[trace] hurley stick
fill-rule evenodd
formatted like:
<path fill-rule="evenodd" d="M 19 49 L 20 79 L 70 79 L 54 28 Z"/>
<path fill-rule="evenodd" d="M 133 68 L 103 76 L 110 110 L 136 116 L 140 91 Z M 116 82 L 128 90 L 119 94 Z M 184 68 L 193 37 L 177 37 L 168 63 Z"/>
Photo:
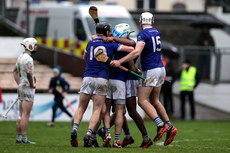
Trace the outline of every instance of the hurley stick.
<path fill-rule="evenodd" d="M 89 13 L 90 15 L 94 20 L 95 24 L 99 23 L 98 14 L 97 7 L 93 6 L 92 5 L 89 9 Z"/>
<path fill-rule="evenodd" d="M 75 111 L 72 105 L 69 100 L 65 97 L 64 96 L 64 100 L 68 103 L 67 104 L 70 108 L 73 113 L 75 112 Z M 61 86 L 56 86 L 56 88 L 55 88 L 57 92 L 59 92 L 61 95 L 63 91 Z"/>
<path fill-rule="evenodd" d="M 100 62 L 104 62 L 105 63 L 110 64 L 111 60 L 112 59 L 108 59 L 110 58 L 102 51 L 104 50 L 98 50 L 96 54 L 95 55 L 96 60 Z M 145 80 L 147 79 L 134 72 L 122 66 L 119 66 L 119 68 L 125 71 L 129 72 L 134 75 L 140 78 L 144 81 L 145 84 L 147 80 Z"/>
<path fill-rule="evenodd" d="M 15 100 L 7 110 L 4 114 L 3 117 L 5 119 L 7 119 L 7 115 L 8 113 L 16 103 L 18 101 L 19 97 L 18 96 Z"/>

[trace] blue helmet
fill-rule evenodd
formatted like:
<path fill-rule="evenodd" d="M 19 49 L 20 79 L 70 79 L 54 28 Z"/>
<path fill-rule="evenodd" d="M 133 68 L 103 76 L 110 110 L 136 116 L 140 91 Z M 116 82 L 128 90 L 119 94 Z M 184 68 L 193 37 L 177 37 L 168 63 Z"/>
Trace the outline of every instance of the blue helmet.
<path fill-rule="evenodd" d="M 130 25 L 126 23 L 122 23 L 117 25 L 116 25 L 112 33 L 113 33 L 113 36 L 117 38 L 127 38 L 129 36 L 130 32 Z"/>

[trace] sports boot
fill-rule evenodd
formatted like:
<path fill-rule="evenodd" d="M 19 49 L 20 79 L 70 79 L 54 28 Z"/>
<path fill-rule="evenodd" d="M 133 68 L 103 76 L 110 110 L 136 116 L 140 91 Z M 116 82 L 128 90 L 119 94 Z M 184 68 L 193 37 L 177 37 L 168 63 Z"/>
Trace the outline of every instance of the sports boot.
<path fill-rule="evenodd" d="M 173 140 L 177 132 L 177 130 L 173 125 L 169 130 L 168 128 L 166 139 L 164 143 L 165 147 L 166 146 L 172 143 Z"/>
<path fill-rule="evenodd" d="M 72 147 L 78 147 L 77 134 L 77 132 L 75 130 L 71 132 L 71 143 Z"/>

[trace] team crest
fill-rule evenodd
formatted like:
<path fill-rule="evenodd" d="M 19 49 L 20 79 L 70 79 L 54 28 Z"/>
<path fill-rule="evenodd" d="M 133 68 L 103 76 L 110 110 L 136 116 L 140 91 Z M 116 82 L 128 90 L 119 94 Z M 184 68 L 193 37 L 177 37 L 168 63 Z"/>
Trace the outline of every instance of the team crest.
<path fill-rule="evenodd" d="M 141 38 L 141 36 L 137 36 L 139 37 L 136 39 L 140 40 Z"/>

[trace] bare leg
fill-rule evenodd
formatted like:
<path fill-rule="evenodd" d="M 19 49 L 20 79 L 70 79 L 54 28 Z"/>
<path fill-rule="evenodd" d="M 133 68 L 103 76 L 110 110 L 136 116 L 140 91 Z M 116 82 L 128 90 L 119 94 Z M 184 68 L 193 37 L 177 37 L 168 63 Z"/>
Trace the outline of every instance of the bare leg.
<path fill-rule="evenodd" d="M 110 120 L 111 120 L 110 116 L 111 102 L 106 102 L 106 113 L 104 117 L 104 127 L 106 128 L 110 128 Z"/>
<path fill-rule="evenodd" d="M 106 103 L 104 103 L 101 111 L 100 118 L 100 119 L 97 124 L 95 128 L 96 129 L 93 129 L 94 132 L 98 132 L 97 131 L 101 124 L 101 120 L 104 120 L 104 118 L 106 111 Z"/>
<path fill-rule="evenodd" d="M 138 90 L 138 103 L 139 105 L 152 120 L 156 118 L 158 116 L 156 110 L 151 103 L 149 103 L 148 99 L 152 90 L 153 87 L 139 87 Z"/>
<path fill-rule="evenodd" d="M 127 98 L 126 102 L 126 106 L 130 117 L 132 118 L 142 134 L 142 135 L 147 133 L 147 131 L 145 127 L 144 122 L 140 115 L 139 114 L 136 109 L 136 97 L 129 97 L 131 98 Z"/>
<path fill-rule="evenodd" d="M 100 119 L 100 115 L 102 110 L 103 105 L 105 101 L 105 96 L 99 95 L 93 95 L 93 113 L 90 119 L 89 125 L 89 129 L 95 129 L 95 128 L 97 125 Z"/>
<path fill-rule="evenodd" d="M 157 112 L 164 122 L 168 121 L 169 119 L 169 118 L 165 109 L 161 102 L 159 100 L 161 88 L 161 86 L 159 87 L 154 87 L 150 95 L 150 101 L 153 106 L 154 106 L 157 111 Z"/>
<path fill-rule="evenodd" d="M 21 128 L 20 125 L 22 114 L 22 104 L 20 101 L 19 106 L 19 117 L 16 121 L 16 130 L 17 134 L 22 134 Z"/>
<path fill-rule="evenodd" d="M 124 104 L 115 104 L 115 115 L 116 113 L 115 122 L 115 134 L 120 134 L 122 129 L 124 118 L 124 113 L 123 115 L 124 109 Z"/>
<path fill-rule="evenodd" d="M 25 101 L 20 102 L 22 103 L 22 117 L 20 122 L 21 134 L 23 134 L 23 135 L 27 134 L 28 124 L 29 119 L 31 110 L 33 105 L 33 102 Z"/>
<path fill-rule="evenodd" d="M 78 108 L 75 113 L 74 118 L 74 123 L 80 124 L 81 121 L 84 113 L 88 105 L 89 101 L 91 97 L 92 96 L 87 94 L 81 93 L 80 92 L 79 104 Z"/>

